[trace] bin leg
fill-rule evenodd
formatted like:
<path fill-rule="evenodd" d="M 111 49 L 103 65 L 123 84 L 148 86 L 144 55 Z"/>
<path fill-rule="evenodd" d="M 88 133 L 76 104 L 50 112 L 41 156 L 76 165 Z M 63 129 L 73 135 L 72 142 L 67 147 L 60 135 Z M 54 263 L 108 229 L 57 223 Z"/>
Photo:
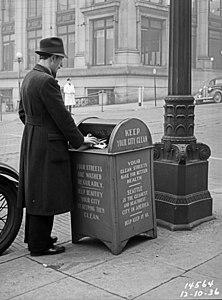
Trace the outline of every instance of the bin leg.
<path fill-rule="evenodd" d="M 148 238 L 156 238 L 157 236 L 157 230 L 154 228 L 150 230 L 142 233 L 139 235 L 144 236 L 146 236 Z"/>
<path fill-rule="evenodd" d="M 72 234 L 72 243 L 76 243 L 83 238 L 87 236 L 85 235 L 73 233 Z"/>
<path fill-rule="evenodd" d="M 119 255 L 122 251 L 126 245 L 129 240 L 130 239 L 126 240 L 117 244 L 118 243 L 114 243 L 101 240 L 107 247 L 108 248 L 110 249 L 111 253 L 115 255 Z"/>

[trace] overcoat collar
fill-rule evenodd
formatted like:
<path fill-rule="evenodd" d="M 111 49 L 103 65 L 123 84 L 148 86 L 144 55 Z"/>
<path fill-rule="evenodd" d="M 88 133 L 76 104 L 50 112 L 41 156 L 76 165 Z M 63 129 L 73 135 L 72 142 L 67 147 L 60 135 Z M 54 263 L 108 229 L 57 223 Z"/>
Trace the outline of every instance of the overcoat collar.
<path fill-rule="evenodd" d="M 36 64 L 34 68 L 33 69 L 38 71 L 48 73 L 49 75 L 53 75 L 52 74 L 49 69 L 39 64 Z"/>

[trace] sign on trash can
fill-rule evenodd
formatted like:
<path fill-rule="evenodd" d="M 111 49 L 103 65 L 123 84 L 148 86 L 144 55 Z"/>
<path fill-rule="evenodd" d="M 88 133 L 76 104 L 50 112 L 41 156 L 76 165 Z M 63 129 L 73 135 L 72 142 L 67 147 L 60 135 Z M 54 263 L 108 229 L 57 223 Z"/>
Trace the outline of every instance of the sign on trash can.
<path fill-rule="evenodd" d="M 152 238 L 156 238 L 156 221 L 154 192 L 153 159 L 153 148 L 151 135 L 149 130 L 145 124 L 140 120 L 135 118 L 122 120 L 108 120 L 96 118 L 87 118 L 80 122 L 78 127 L 84 135 L 91 134 L 102 140 L 106 140 L 106 147 L 85 149 L 80 147 L 78 150 L 70 149 L 72 164 L 75 209 L 71 212 L 72 242 L 75 243 L 84 237 L 94 237 L 106 244 L 113 254 L 119 254 L 123 249 L 130 238 L 136 235 L 144 234 Z"/>

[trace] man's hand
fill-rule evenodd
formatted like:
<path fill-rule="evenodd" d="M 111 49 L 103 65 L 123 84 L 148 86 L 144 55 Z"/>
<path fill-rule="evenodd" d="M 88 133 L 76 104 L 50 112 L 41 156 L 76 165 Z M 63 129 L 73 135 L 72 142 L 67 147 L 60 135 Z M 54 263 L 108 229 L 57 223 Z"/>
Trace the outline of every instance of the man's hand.
<path fill-rule="evenodd" d="M 84 144 L 89 144 L 94 145 L 98 144 L 98 139 L 96 137 L 87 135 L 87 136 L 84 137 Z"/>

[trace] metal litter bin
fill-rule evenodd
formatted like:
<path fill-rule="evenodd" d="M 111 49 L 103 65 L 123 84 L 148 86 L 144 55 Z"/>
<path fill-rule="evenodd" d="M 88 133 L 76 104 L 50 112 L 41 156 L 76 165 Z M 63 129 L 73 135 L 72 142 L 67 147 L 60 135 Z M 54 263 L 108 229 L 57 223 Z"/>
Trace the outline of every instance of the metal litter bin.
<path fill-rule="evenodd" d="M 122 120 L 113 119 L 109 120 L 97 118 L 86 118 L 77 125 L 81 132 L 85 135 L 89 133 L 99 138 L 107 138 L 107 142 L 108 146 L 104 149 L 87 149 L 79 148 L 78 150 L 70 149 L 72 164 L 75 209 L 71 212 L 72 242 L 75 243 L 84 237 L 94 237 L 106 244 L 113 254 L 119 254 L 131 237 L 142 233 L 152 238 L 156 238 L 156 221 L 154 192 L 153 159 L 153 146 L 150 132 L 146 125 L 140 120 L 135 118 Z"/>

